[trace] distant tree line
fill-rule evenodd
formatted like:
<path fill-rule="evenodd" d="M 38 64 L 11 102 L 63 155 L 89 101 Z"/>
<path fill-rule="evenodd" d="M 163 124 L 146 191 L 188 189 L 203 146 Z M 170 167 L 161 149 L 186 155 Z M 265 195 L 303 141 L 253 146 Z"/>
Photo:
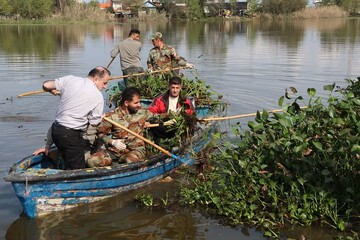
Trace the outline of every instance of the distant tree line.
<path fill-rule="evenodd" d="M 290 14 L 297 11 L 301 10 L 305 8 L 308 2 L 307 0 L 263 0 L 261 5 L 258 7 L 258 11 L 266 13 L 274 14 L 278 15 L 279 14 Z"/>
<path fill-rule="evenodd" d="M 1 15 L 10 16 L 15 16 L 19 17 L 21 16 L 25 18 L 40 18 L 50 14 L 53 8 L 54 4 L 52 0 L 0 0 L 0 13 Z"/>
<path fill-rule="evenodd" d="M 358 0 L 322 0 L 322 5 L 337 5 L 344 8 L 345 10 L 351 14 L 360 14 L 360 1 Z"/>
<path fill-rule="evenodd" d="M 75 3 L 75 0 L 0 0 L 0 16 L 21 18 L 30 19 L 39 19 L 47 17 L 57 13 L 63 13 L 65 8 Z M 222 9 L 226 8 L 233 11 L 233 15 L 238 15 L 237 2 L 236 0 L 232 0 L 225 2 L 225 0 L 211 0 L 207 1 L 203 0 L 184 0 L 187 6 L 185 9 L 176 7 L 174 1 L 168 0 L 159 0 L 162 6 L 157 10 L 164 12 L 172 19 L 186 19 L 195 20 L 205 17 L 204 11 L 205 3 L 206 2 L 214 7 L 212 16 L 217 15 Z M 248 0 L 248 13 L 255 13 L 284 14 L 290 14 L 296 11 L 304 9 L 307 4 L 307 0 L 264 0 L 259 5 L 257 0 Z M 322 0 L 321 5 L 336 5 L 342 7 L 351 14 L 358 14 L 360 11 L 360 0 Z M 122 4 L 130 4 L 134 10 L 139 10 L 143 2 L 142 0 L 124 0 Z M 96 0 L 92 0 L 89 4 L 83 4 L 93 7 L 97 7 L 98 1 Z"/>
<path fill-rule="evenodd" d="M 259 12 L 273 14 L 277 15 L 280 14 L 289 14 L 306 8 L 308 1 L 306 0 L 263 0 L 261 4 L 256 4 L 256 0 L 249 0 L 255 8 L 254 11 Z M 360 0 L 322 0 L 319 6 L 323 6 L 336 5 L 342 8 L 351 14 L 358 14 L 360 11 Z"/>
<path fill-rule="evenodd" d="M 0 16 L 12 17 L 30 19 L 39 19 L 50 16 L 53 14 L 63 12 L 65 8 L 72 5 L 76 3 L 75 0 L 0 0 Z"/>

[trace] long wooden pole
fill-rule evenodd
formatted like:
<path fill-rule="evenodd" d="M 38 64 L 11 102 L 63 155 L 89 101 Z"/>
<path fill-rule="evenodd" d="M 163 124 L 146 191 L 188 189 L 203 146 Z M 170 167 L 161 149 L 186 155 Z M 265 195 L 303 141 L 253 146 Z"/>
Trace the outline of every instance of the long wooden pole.
<path fill-rule="evenodd" d="M 256 113 L 254 113 L 238 115 L 223 117 L 213 117 L 209 118 L 199 119 L 199 121 L 212 121 L 227 120 L 239 118 L 243 118 L 248 117 L 255 116 L 257 115 L 257 111 Z M 268 113 L 272 113 L 281 112 L 284 110 L 282 109 L 276 109 L 268 111 Z M 308 106 L 303 106 L 299 108 L 302 109 L 308 108 L 306 107 Z M 260 112 L 261 115 L 264 112 Z"/>
<path fill-rule="evenodd" d="M 144 72 L 135 74 L 131 74 L 127 75 L 117 76 L 109 78 L 109 80 L 113 80 L 123 78 L 129 77 L 138 76 L 149 74 L 154 74 L 158 73 L 171 71 L 176 70 L 184 69 L 187 67 L 178 67 L 170 70 L 158 70 L 154 71 L 147 73 L 149 72 Z M 28 92 L 21 94 L 17 95 L 18 99 L 19 98 L 26 96 L 38 94 L 45 93 L 45 91 L 43 90 L 39 90 L 37 91 Z M 111 64 L 111 63 L 112 62 L 108 63 Z"/>
<path fill-rule="evenodd" d="M 138 138 L 139 138 L 145 142 L 156 148 L 165 154 L 177 160 L 180 160 L 181 162 L 181 158 L 180 157 L 173 154 L 161 147 L 154 143 L 150 140 L 136 133 L 129 129 L 124 126 L 123 126 L 117 122 L 116 122 L 112 120 L 107 117 L 104 117 L 105 120 L 118 127 L 124 130 Z"/>
<path fill-rule="evenodd" d="M 25 97 L 26 96 L 38 94 L 45 93 L 45 91 L 43 90 L 37 90 L 39 91 L 34 91 L 28 92 L 21 94 L 17 95 L 18 98 Z"/>
<path fill-rule="evenodd" d="M 257 112 L 254 113 L 246 114 L 230 116 L 220 117 L 214 117 L 208 118 L 198 119 L 199 122 L 214 121 L 229 120 L 233 119 L 249 117 L 258 115 L 257 114 Z M 282 112 L 284 110 L 282 109 L 276 109 L 268 111 L 270 113 Z M 170 120 L 168 121 L 163 123 L 162 125 L 164 126 L 168 126 L 173 124 L 174 123 Z M 159 124 L 151 124 L 147 126 L 150 127 L 158 127 L 161 125 Z M 299 107 L 302 109 L 307 108 L 307 106 L 302 106 L 304 107 Z M 260 112 L 261 115 L 264 112 Z"/>
<path fill-rule="evenodd" d="M 113 57 L 106 67 L 108 69 L 112 63 L 114 61 L 115 57 Z"/>
<path fill-rule="evenodd" d="M 158 70 L 150 72 L 144 72 L 133 74 L 119 76 L 113 77 L 112 77 L 108 80 L 113 80 L 122 78 L 138 76 L 149 74 L 154 74 L 158 73 L 167 72 L 175 70 L 185 69 L 187 67 L 176 67 L 178 68 L 174 68 L 170 70 Z"/>

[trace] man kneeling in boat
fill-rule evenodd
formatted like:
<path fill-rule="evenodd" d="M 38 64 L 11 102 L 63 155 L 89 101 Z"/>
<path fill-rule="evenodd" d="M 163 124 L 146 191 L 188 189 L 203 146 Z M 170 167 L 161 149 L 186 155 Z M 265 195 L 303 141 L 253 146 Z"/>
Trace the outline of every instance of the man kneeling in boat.
<path fill-rule="evenodd" d="M 140 161 L 145 159 L 145 142 L 124 130 L 114 125 L 103 119 L 98 128 L 98 132 L 97 134 L 100 141 L 105 144 L 105 150 L 104 148 L 92 155 L 87 161 L 88 167 L 100 167 L 112 165 L 113 162 L 124 163 L 122 162 L 130 163 Z M 106 117 L 114 121 L 140 135 L 143 135 L 143 130 L 149 123 L 146 121 L 150 118 L 155 115 L 145 109 L 141 109 L 140 94 L 139 88 L 129 87 L 122 92 L 119 107 L 106 114 Z"/>
<path fill-rule="evenodd" d="M 50 157 L 54 162 L 57 168 L 60 169 L 65 169 L 65 166 L 64 161 L 60 153 L 59 155 L 58 151 L 51 152 L 50 149 L 54 144 L 54 142 L 52 136 L 52 125 L 48 130 L 45 140 L 45 146 L 34 151 L 33 155 L 43 154 Z M 97 130 L 95 126 L 89 125 L 88 125 L 87 129 L 82 136 L 84 138 L 85 142 L 84 152 L 85 160 L 86 162 L 93 152 L 94 153 L 97 149 L 99 144 L 98 143 L 96 134 Z"/>

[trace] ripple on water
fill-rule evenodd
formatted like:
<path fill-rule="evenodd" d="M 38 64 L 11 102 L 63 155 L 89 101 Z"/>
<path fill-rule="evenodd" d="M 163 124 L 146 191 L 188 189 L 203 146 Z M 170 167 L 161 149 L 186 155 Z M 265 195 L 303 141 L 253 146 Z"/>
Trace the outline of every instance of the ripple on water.
<path fill-rule="evenodd" d="M 39 121 L 41 118 L 37 116 L 33 116 L 19 115 L 8 115 L 6 116 L 1 116 L 0 119 L 1 121 L 8 122 L 32 122 Z"/>

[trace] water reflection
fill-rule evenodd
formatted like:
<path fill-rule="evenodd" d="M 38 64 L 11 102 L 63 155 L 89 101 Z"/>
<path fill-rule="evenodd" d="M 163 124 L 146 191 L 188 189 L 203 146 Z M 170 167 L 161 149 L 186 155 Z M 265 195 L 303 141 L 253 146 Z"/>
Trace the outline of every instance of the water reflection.
<path fill-rule="evenodd" d="M 229 51 L 228 46 L 232 44 L 236 36 L 243 35 L 251 41 L 255 41 L 259 38 L 270 39 L 272 41 L 284 44 L 289 48 L 298 48 L 304 39 L 305 30 L 314 29 L 320 33 L 322 41 L 328 43 L 342 41 L 346 40 L 351 43 L 355 43 L 359 40 L 360 23 L 359 19 L 336 19 L 334 20 L 302 21 L 281 21 L 277 22 L 269 21 L 254 21 L 248 22 L 228 21 L 226 20 L 214 22 L 166 23 L 167 22 L 159 23 L 155 26 L 148 23 L 134 23 L 130 25 L 54 25 L 2 25 L 0 28 L 0 50 L 4 52 L 8 58 L 10 55 L 31 56 L 35 56 L 42 60 L 46 60 L 60 53 L 65 54 L 72 48 L 83 48 L 86 35 L 93 39 L 104 38 L 117 41 L 126 38 L 130 28 L 139 28 L 143 35 L 143 41 L 146 41 L 148 36 L 153 31 L 159 31 L 163 33 L 164 38 L 167 43 L 176 47 L 185 41 L 187 46 L 200 45 L 203 52 L 217 56 L 222 54 L 226 55 L 227 51 Z M 187 34 L 189 29 L 191 29 L 191 33 Z"/>
<path fill-rule="evenodd" d="M 83 215 L 76 214 L 76 219 L 68 215 L 58 216 L 54 214 L 41 219 L 29 219 L 22 216 L 11 225 L 6 234 L 6 239 L 10 240 L 15 239 L 19 240 L 24 239 L 43 239 L 41 240 L 52 239 L 167 239 L 196 239 L 196 229 L 193 216 L 190 212 L 167 214 L 165 212 L 157 211 L 139 212 L 134 208 L 132 212 L 127 209 L 125 213 L 119 210 L 108 212 L 93 214 L 88 213 Z"/>
<path fill-rule="evenodd" d="M 178 205 L 170 206 L 166 209 L 162 208 L 145 209 L 139 208 L 133 200 L 136 194 L 135 191 L 128 194 L 123 194 L 98 203 L 91 204 L 70 210 L 51 214 L 38 219 L 30 219 L 22 215 L 15 221 L 11 225 L 8 229 L 5 236 L 7 240 L 36 239 L 46 240 L 51 239 L 142 239 L 219 239 L 219 237 L 229 239 L 239 239 L 239 229 L 226 227 L 218 225 L 214 220 L 207 219 L 190 209 L 183 208 Z M 257 234 L 251 229 L 243 228 L 241 231 L 243 236 L 254 236 L 256 237 L 247 239 L 262 239 L 261 234 Z M 159 192 L 163 192 L 174 188 L 170 185 L 159 185 L 147 190 Z"/>

